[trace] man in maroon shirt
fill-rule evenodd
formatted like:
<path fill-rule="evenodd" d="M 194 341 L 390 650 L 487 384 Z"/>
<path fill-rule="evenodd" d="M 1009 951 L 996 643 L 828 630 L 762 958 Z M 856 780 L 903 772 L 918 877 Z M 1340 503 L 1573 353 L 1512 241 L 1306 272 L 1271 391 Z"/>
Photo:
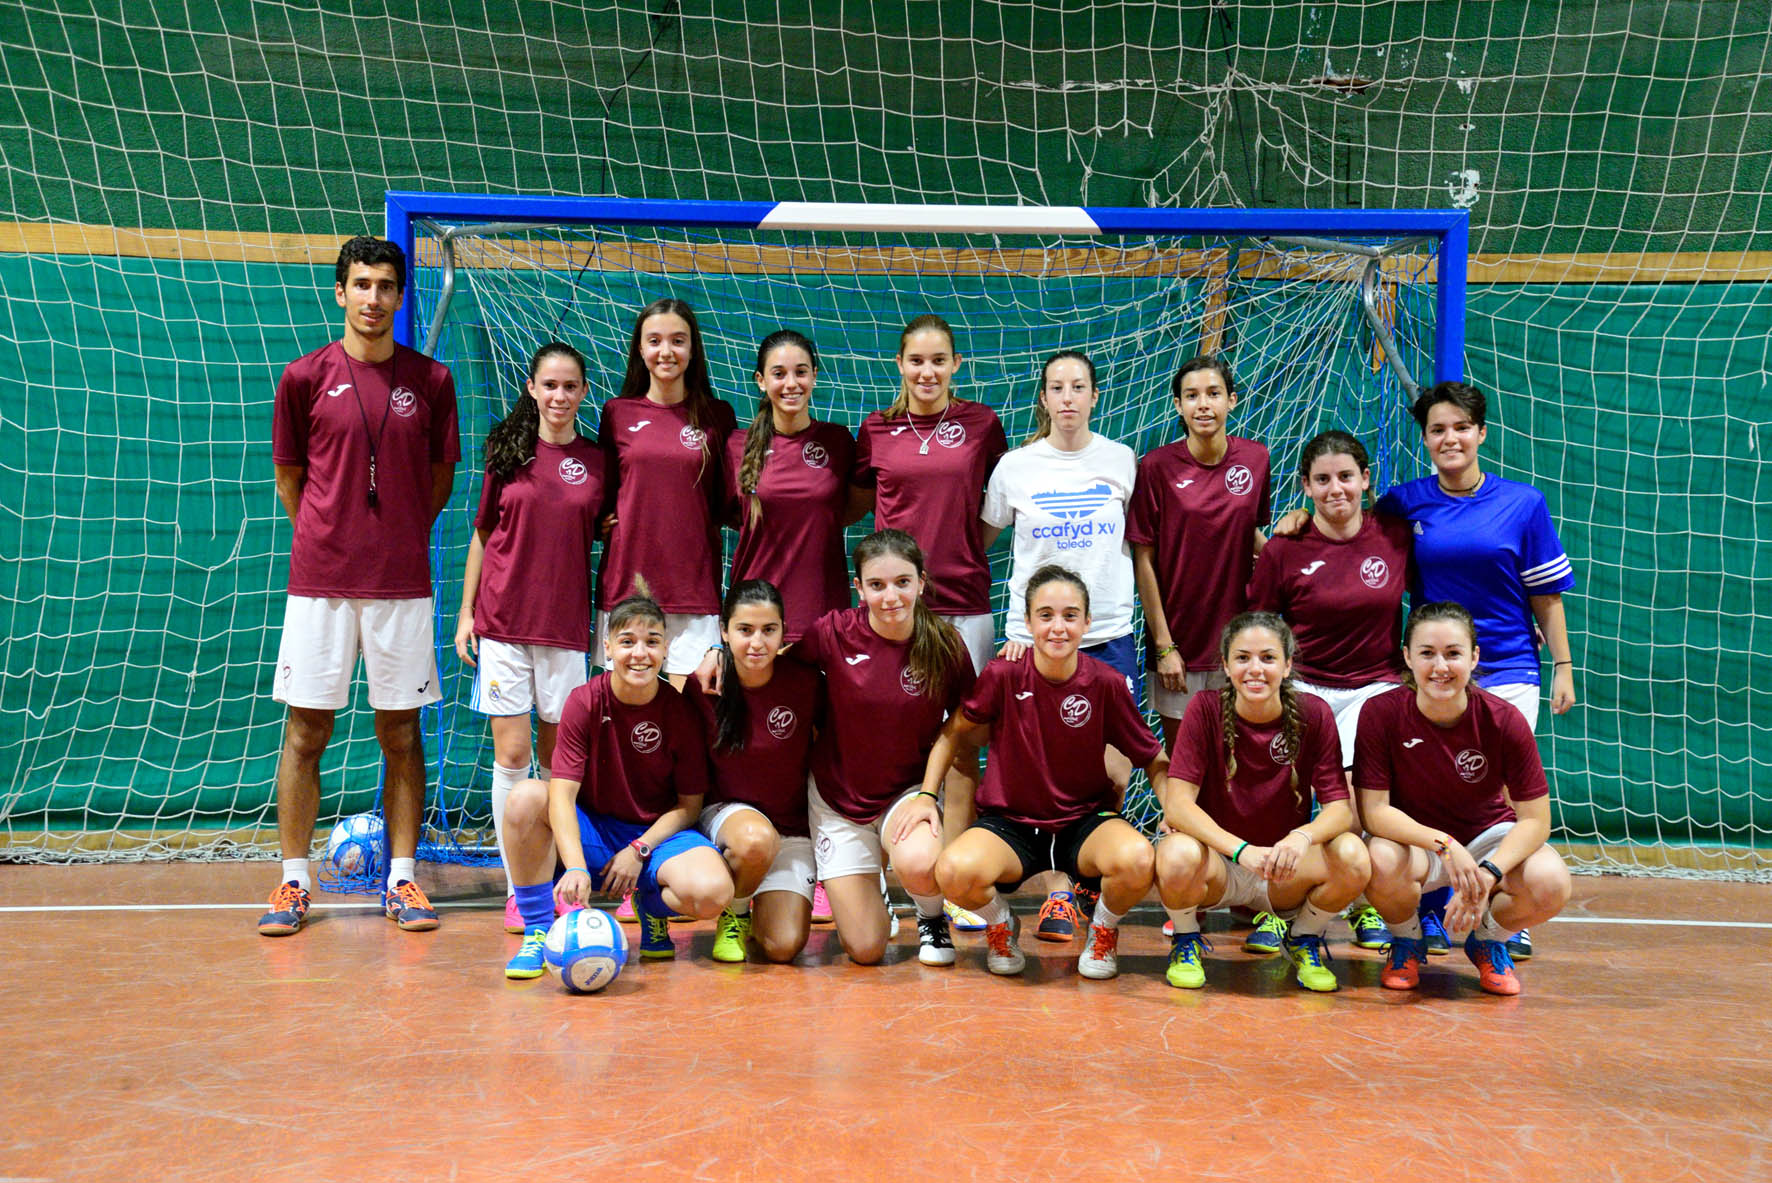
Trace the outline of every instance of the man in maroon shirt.
<path fill-rule="evenodd" d="M 348 706 L 357 653 L 362 652 L 377 737 L 386 761 L 383 795 L 391 865 L 383 897 L 384 912 L 404 930 L 434 929 L 438 915 L 412 878 L 426 786 L 418 709 L 441 698 L 434 654 L 428 542 L 431 525 L 450 494 L 460 451 L 453 381 L 446 367 L 393 341 L 393 320 L 403 301 L 407 260 L 398 245 L 359 236 L 343 244 L 335 266 L 335 299 L 344 312 L 344 336 L 288 365 L 276 390 L 272 446 L 277 494 L 294 527 L 287 605 L 272 695 L 289 708 L 277 777 L 278 826 L 284 872 L 257 927 L 264 936 L 290 935 L 300 929 L 309 906 L 309 854 L 318 807 L 319 762 L 331 737 L 336 710 Z"/>

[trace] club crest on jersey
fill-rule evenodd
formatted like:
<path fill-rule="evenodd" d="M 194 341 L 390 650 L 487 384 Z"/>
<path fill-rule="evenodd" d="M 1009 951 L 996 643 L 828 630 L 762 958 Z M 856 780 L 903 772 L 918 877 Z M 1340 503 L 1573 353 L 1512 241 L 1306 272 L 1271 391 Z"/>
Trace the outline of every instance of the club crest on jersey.
<path fill-rule="evenodd" d="M 575 457 L 566 457 L 559 464 L 559 476 L 566 484 L 575 486 L 583 484 L 588 476 L 588 471 L 585 465 Z"/>
<path fill-rule="evenodd" d="M 707 434 L 702 430 L 690 425 L 686 425 L 679 431 L 679 441 L 684 448 L 690 450 L 701 450 Z"/>
<path fill-rule="evenodd" d="M 404 418 L 409 418 L 416 414 L 417 408 L 417 397 L 410 389 L 401 386 L 394 389 L 390 396 L 390 409 L 396 414 Z"/>
<path fill-rule="evenodd" d="M 660 746 L 662 738 L 661 728 L 649 721 L 636 723 L 631 732 L 630 739 L 631 745 L 635 751 L 643 755 L 655 752 Z"/>
<path fill-rule="evenodd" d="M 1246 465 L 1238 464 L 1231 467 L 1225 474 L 1225 482 L 1227 490 L 1232 494 L 1239 497 L 1247 495 L 1254 487 L 1254 478 L 1250 469 Z"/>
<path fill-rule="evenodd" d="M 802 459 L 808 467 L 816 469 L 823 469 L 829 466 L 830 460 L 829 452 L 820 444 L 815 441 L 809 441 L 802 448 Z"/>
<path fill-rule="evenodd" d="M 1275 735 L 1268 745 L 1269 756 L 1276 765 L 1291 765 L 1294 761 L 1296 755 L 1293 745 L 1286 732 L 1282 730 Z"/>
<path fill-rule="evenodd" d="M 964 425 L 958 422 L 947 422 L 938 426 L 935 435 L 936 442 L 942 446 L 951 449 L 958 448 L 964 444 L 966 437 Z"/>
<path fill-rule="evenodd" d="M 1380 556 L 1370 556 L 1363 561 L 1360 568 L 1360 577 L 1367 586 L 1376 589 L 1383 589 L 1389 582 L 1389 570 L 1387 562 Z"/>
<path fill-rule="evenodd" d="M 779 706 L 772 709 L 767 716 L 766 724 L 769 731 L 775 738 L 785 740 L 793 735 L 797 725 L 797 716 L 791 708 L 784 706 Z"/>
<path fill-rule="evenodd" d="M 1083 694 L 1073 694 L 1066 697 L 1059 706 L 1059 715 L 1062 722 L 1073 728 L 1082 728 L 1089 720 L 1092 713 L 1092 704 Z"/>
<path fill-rule="evenodd" d="M 907 665 L 901 669 L 900 685 L 902 690 L 908 695 L 918 697 L 924 693 L 926 680 L 923 675 Z"/>
<path fill-rule="evenodd" d="M 1477 783 L 1483 779 L 1487 768 L 1487 760 L 1483 753 L 1474 749 L 1466 749 L 1458 753 L 1454 761 L 1455 767 L 1462 779 L 1470 783 Z"/>

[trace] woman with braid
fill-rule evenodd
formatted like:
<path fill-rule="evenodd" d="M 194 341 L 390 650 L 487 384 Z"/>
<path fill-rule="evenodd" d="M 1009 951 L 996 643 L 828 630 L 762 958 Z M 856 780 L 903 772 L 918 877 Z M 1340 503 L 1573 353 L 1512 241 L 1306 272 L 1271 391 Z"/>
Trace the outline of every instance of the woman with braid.
<path fill-rule="evenodd" d="M 1157 880 L 1162 901 L 1175 929 L 1166 980 L 1177 988 L 1196 989 L 1205 985 L 1203 951 L 1209 947 L 1200 932 L 1198 909 L 1241 906 L 1262 909 L 1282 919 L 1281 949 L 1297 968 L 1299 986 L 1316 992 L 1334 991 L 1339 984 L 1326 963 L 1325 926 L 1365 888 L 1371 867 L 1364 845 L 1350 830 L 1353 818 L 1334 717 L 1323 699 L 1295 690 L 1290 677 L 1297 647 L 1289 626 L 1275 613 L 1251 612 L 1235 616 L 1221 633 L 1220 651 L 1227 687 L 1193 696 L 1179 727 L 1164 795 L 1166 833 L 1157 846 Z"/>

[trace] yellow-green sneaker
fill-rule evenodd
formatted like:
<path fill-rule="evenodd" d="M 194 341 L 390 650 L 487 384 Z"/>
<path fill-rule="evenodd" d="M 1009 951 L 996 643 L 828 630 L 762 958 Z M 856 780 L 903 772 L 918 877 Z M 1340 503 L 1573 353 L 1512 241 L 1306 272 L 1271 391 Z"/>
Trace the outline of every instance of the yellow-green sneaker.
<path fill-rule="evenodd" d="M 531 980 L 542 977 L 546 969 L 545 954 L 545 941 L 548 930 L 539 926 L 530 929 L 526 932 L 518 952 L 508 962 L 505 969 L 506 978 L 514 980 Z"/>
<path fill-rule="evenodd" d="M 1338 980 L 1326 964 L 1331 956 L 1321 935 L 1303 935 L 1295 937 L 1288 936 L 1283 943 L 1283 951 L 1296 968 L 1298 984 L 1303 988 L 1316 992 L 1335 992 L 1338 988 Z"/>
<path fill-rule="evenodd" d="M 715 938 L 710 955 L 715 962 L 742 963 L 747 959 L 747 943 L 751 933 L 752 919 L 748 912 L 740 916 L 729 907 L 718 918 Z"/>
<path fill-rule="evenodd" d="M 1195 931 L 1175 934 L 1172 938 L 1172 948 L 1165 978 L 1169 985 L 1183 989 L 1201 989 L 1205 983 L 1203 956 L 1211 947 L 1201 933 Z"/>
<path fill-rule="evenodd" d="M 1289 928 L 1288 921 L 1270 912 L 1264 911 L 1256 916 L 1253 929 L 1245 939 L 1242 948 L 1244 952 L 1260 956 L 1270 956 L 1280 953 Z"/>

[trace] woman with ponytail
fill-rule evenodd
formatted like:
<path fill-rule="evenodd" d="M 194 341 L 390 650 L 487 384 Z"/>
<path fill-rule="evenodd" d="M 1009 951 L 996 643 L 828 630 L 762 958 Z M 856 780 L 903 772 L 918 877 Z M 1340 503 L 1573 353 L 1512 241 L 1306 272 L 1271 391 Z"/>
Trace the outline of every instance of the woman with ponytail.
<path fill-rule="evenodd" d="M 1222 690 L 1195 694 L 1179 726 L 1164 796 L 1166 834 L 1157 847 L 1157 878 L 1162 902 L 1175 929 L 1166 980 L 1178 988 L 1201 988 L 1205 981 L 1199 908 L 1243 906 L 1264 909 L 1244 950 L 1259 953 L 1284 952 L 1297 969 L 1300 987 L 1331 992 L 1339 986 L 1327 963 L 1324 929 L 1365 887 L 1371 869 L 1363 843 L 1350 830 L 1353 819 L 1334 718 L 1323 699 L 1295 690 L 1290 677 L 1297 646 L 1286 622 L 1273 613 L 1251 612 L 1235 616 L 1222 631 L 1219 649 L 1227 684 Z"/>
<path fill-rule="evenodd" d="M 784 642 L 784 605 L 779 591 L 765 579 L 737 581 L 726 595 L 721 612 L 724 669 L 719 694 L 705 693 L 695 677 L 686 684 L 685 695 L 703 724 L 710 755 L 710 788 L 697 826 L 723 853 L 735 883 L 733 900 L 720 917 L 711 956 L 721 962 L 744 962 L 752 936 L 770 962 L 787 963 L 797 956 L 809 938 L 815 860 L 807 812 L 807 782 L 815 725 L 823 706 L 823 680 L 815 670 L 796 661 L 777 661 Z"/>
<path fill-rule="evenodd" d="M 565 699 L 587 679 L 586 656 L 590 641 L 590 557 L 599 519 L 609 502 L 603 453 L 576 430 L 576 414 L 587 390 L 583 355 L 567 344 L 549 341 L 532 355 L 526 386 L 505 418 L 489 432 L 485 447 L 486 473 L 466 562 L 455 647 L 461 660 L 475 670 L 471 706 L 489 717 L 493 743 L 492 811 L 501 854 L 505 856 L 504 819 L 508 797 L 517 783 L 531 774 L 531 709 L 536 716 L 536 751 L 542 780 L 548 776 Z M 516 908 L 507 859 L 506 930 L 524 931 Z"/>
<path fill-rule="evenodd" d="M 784 641 L 795 642 L 818 616 L 850 605 L 843 533 L 856 445 L 844 426 L 811 418 L 811 397 L 819 366 L 816 348 L 806 335 L 784 328 L 765 337 L 758 350 L 755 378 L 762 396 L 750 428 L 732 435 L 727 443 L 728 521 L 738 529 L 729 582 L 765 579 L 779 589 L 786 608 Z"/>

